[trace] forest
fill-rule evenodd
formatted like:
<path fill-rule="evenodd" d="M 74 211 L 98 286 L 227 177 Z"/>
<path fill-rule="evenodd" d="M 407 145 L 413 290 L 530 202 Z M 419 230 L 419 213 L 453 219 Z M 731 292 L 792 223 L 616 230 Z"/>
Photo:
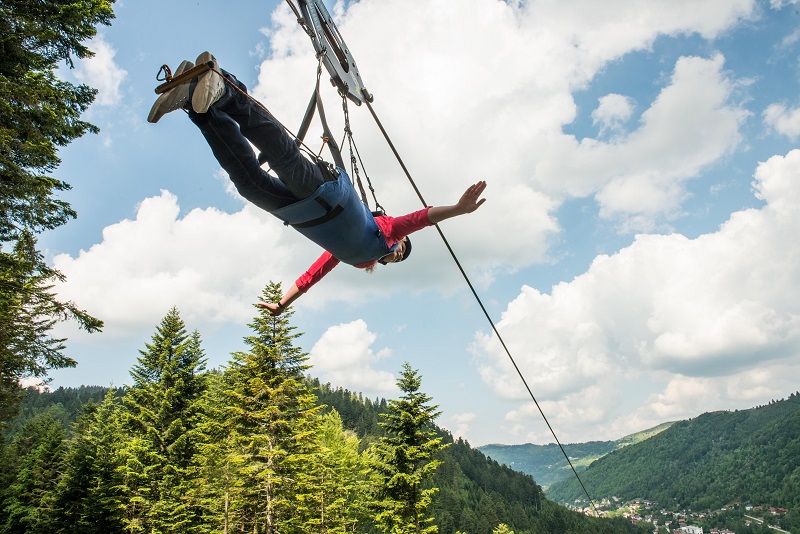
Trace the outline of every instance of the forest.
<path fill-rule="evenodd" d="M 291 309 L 277 318 L 261 309 L 250 325 L 246 352 L 234 353 L 224 369 L 206 370 L 200 332 L 189 332 L 177 309 L 169 310 L 130 371 L 132 385 L 116 389 L 89 387 L 43 393 L 30 389 L 17 417 L 6 426 L 0 460 L 0 532 L 176 532 L 428 532 L 481 534 L 495 532 L 639 532 L 627 519 L 591 519 L 547 500 L 533 478 L 500 465 L 436 426 L 437 407 L 422 390 L 421 376 L 406 363 L 397 382 L 403 396 L 390 400 L 371 400 L 310 378 L 306 355 L 296 343 L 300 335 L 291 324 Z M 280 284 L 269 283 L 261 297 L 268 301 L 281 295 Z"/>
<path fill-rule="evenodd" d="M 780 524 L 789 531 L 800 532 L 800 393 L 793 393 L 789 398 L 751 409 L 707 413 L 690 420 L 677 422 L 666 430 L 641 443 L 620 449 L 603 457 L 580 474 L 594 499 L 615 496 L 623 500 L 638 498 L 650 500 L 667 509 L 718 510 L 736 505 L 786 508 L 790 511 L 781 520 Z M 581 496 L 579 487 L 572 480 L 565 480 L 548 488 L 547 496 L 559 502 L 568 502 Z"/>

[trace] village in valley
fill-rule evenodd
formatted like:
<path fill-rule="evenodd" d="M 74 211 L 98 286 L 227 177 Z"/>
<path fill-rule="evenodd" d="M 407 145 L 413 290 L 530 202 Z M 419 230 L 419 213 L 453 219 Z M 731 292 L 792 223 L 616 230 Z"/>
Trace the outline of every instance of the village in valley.
<path fill-rule="evenodd" d="M 776 525 L 781 516 L 787 514 L 789 510 L 784 508 L 737 503 L 733 503 L 715 511 L 694 511 L 689 509 L 678 511 L 669 511 L 655 502 L 642 499 L 635 499 L 631 501 L 624 501 L 616 496 L 596 502 L 594 508 L 584 500 L 577 500 L 569 507 L 586 515 L 615 516 L 623 516 L 635 524 L 652 523 L 654 534 L 677 532 L 691 534 L 739 534 L 734 530 L 718 527 L 701 527 L 720 514 L 737 513 L 744 516 L 744 526 L 758 525 L 765 526 L 775 532 L 789 534 L 789 531 L 782 529 Z"/>

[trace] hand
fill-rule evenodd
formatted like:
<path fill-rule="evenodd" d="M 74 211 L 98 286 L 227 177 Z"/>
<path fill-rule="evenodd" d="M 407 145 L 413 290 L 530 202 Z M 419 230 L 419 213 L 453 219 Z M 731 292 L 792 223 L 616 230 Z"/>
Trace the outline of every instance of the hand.
<path fill-rule="evenodd" d="M 475 211 L 485 202 L 485 198 L 478 199 L 485 189 L 487 185 L 485 181 L 480 181 L 468 187 L 459 200 L 456 205 L 459 211 L 464 214 L 471 213 Z"/>
<path fill-rule="evenodd" d="M 442 221 L 456 216 L 471 213 L 475 211 L 485 202 L 485 198 L 478 199 L 485 189 L 487 185 L 485 181 L 480 181 L 468 187 L 456 204 L 445 206 L 435 206 L 430 208 L 427 215 L 428 219 L 431 224 L 437 224 Z"/>
<path fill-rule="evenodd" d="M 284 310 L 286 308 L 276 303 L 270 303 L 260 302 L 256 304 L 257 307 L 268 310 L 272 316 L 279 316 Z"/>

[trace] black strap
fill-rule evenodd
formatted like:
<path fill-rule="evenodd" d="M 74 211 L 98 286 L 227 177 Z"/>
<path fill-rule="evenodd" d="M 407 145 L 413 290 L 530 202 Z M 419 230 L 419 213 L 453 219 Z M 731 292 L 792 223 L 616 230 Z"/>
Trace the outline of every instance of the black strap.
<path fill-rule="evenodd" d="M 340 204 L 332 208 L 323 198 L 317 198 L 316 200 L 326 211 L 326 213 L 320 217 L 303 223 L 289 224 L 289 225 L 296 229 L 308 228 L 320 225 L 333 219 L 344 211 L 344 207 Z"/>

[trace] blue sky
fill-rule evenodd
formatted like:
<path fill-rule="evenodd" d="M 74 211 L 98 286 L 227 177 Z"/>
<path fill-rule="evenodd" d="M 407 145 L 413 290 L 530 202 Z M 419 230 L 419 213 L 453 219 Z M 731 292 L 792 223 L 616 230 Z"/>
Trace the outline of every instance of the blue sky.
<path fill-rule="evenodd" d="M 414 0 L 366 0 L 328 4 L 375 100 L 373 106 L 429 203 L 452 204 L 468 184 L 485 178 L 487 202 L 478 212 L 441 224 L 562 442 L 614 439 L 662 423 L 714 410 L 747 408 L 795 392 L 800 374 L 800 216 L 799 4 L 789 0 L 593 1 Z M 146 123 L 160 64 L 173 66 L 208 49 L 289 127 L 298 126 L 314 84 L 316 62 L 311 44 L 284 3 L 240 1 L 235 11 L 220 1 L 117 2 L 117 19 L 91 43 L 96 56 L 61 75 L 101 90 L 86 117 L 102 130 L 64 147 L 58 175 L 74 187 L 62 196 L 80 213 L 78 219 L 40 238 L 49 261 L 68 277 L 57 291 L 107 322 L 103 334 L 86 335 L 67 322 L 57 327 L 78 367 L 52 372 L 52 386 L 121 385 L 163 316 L 176 305 L 190 329 L 199 329 L 211 368 L 226 364 L 232 351 L 241 350 L 257 297 L 270 279 L 290 285 L 319 255 L 315 246 L 238 197 L 197 130 L 180 111 L 154 125 Z M 553 441 L 435 231 L 418 234 L 411 261 L 369 274 L 342 265 L 295 304 L 294 320 L 317 377 L 373 397 L 395 395 L 394 378 L 406 360 L 423 375 L 423 387 L 442 408 L 441 424 L 474 444 Z M 417 210 L 419 203 L 365 108 L 350 106 L 351 119 L 359 149 L 383 205 L 394 215 Z M 341 103 L 332 88 L 324 96 L 333 132 L 342 132 Z M 319 137 L 318 126 L 307 138 L 312 146 Z"/>

